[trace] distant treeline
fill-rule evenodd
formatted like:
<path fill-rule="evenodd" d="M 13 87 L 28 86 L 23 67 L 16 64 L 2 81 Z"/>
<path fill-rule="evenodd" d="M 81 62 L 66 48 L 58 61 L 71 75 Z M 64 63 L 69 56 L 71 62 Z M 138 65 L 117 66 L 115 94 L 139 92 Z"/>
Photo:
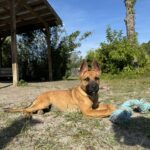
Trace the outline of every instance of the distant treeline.
<path fill-rule="evenodd" d="M 89 50 L 85 58 L 91 63 L 93 59 L 97 59 L 101 67 L 103 73 L 117 74 L 121 72 L 130 72 L 136 70 L 138 71 L 141 68 L 145 68 L 150 65 L 150 41 L 146 43 L 139 44 L 137 40 L 133 43 L 125 36 L 123 36 L 122 31 L 113 30 L 109 27 L 107 27 L 106 32 L 106 42 L 101 42 L 99 48 L 93 50 Z M 19 70 L 20 78 L 27 81 L 31 80 L 38 81 L 48 80 L 48 54 L 47 47 L 44 35 L 42 31 L 38 30 L 36 31 L 30 32 L 19 35 L 17 43 L 18 47 L 18 52 Z M 81 44 L 84 39 L 91 35 L 91 32 L 87 32 L 81 35 L 80 31 L 76 31 L 67 36 L 65 29 L 55 27 L 55 28 L 51 29 L 51 42 L 52 60 L 53 76 L 53 80 L 58 80 L 69 77 L 71 73 L 71 68 L 78 68 L 82 59 L 80 52 L 75 49 L 82 45 Z M 4 42 L 1 47 L 2 56 L 1 63 L 1 67 L 11 67 L 11 57 L 10 38 L 7 38 Z"/>

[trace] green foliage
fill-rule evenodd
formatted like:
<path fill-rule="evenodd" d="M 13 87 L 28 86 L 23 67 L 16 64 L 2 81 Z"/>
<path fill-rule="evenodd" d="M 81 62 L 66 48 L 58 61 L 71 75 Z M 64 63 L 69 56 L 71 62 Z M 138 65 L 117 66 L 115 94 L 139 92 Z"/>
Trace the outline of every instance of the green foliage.
<path fill-rule="evenodd" d="M 44 36 L 44 34 L 39 30 L 31 32 L 30 32 L 20 35 L 18 43 L 18 52 L 19 58 L 18 56 L 19 62 L 19 69 L 20 77 L 25 80 L 42 80 L 42 78 L 47 79 L 48 75 L 47 72 L 48 64 L 47 57 L 46 42 Z"/>
<path fill-rule="evenodd" d="M 21 86 L 27 86 L 29 84 L 27 82 L 22 79 L 18 82 L 18 84 L 16 85 Z"/>
<path fill-rule="evenodd" d="M 87 65 L 91 65 L 93 60 L 94 59 L 98 60 L 98 53 L 97 52 L 93 50 L 90 50 L 87 52 L 86 59 L 88 63 L 89 64 Z M 88 66 L 90 67 L 92 66 Z"/>
<path fill-rule="evenodd" d="M 21 35 L 18 42 L 19 54 L 19 63 L 21 75 L 20 75 L 22 79 L 29 80 L 47 80 L 48 78 L 48 58 L 47 45 L 45 40 L 45 36 L 42 31 L 38 30 L 36 31 L 30 32 Z M 89 36 L 91 35 L 91 32 L 86 32 L 82 34 L 81 35 L 80 31 L 76 31 L 68 35 L 67 34 L 65 30 L 65 29 L 59 27 L 55 27 L 51 29 L 51 48 L 53 76 L 54 80 L 62 79 L 63 77 L 67 78 L 68 77 L 70 72 L 69 73 L 70 68 L 71 68 L 78 65 L 81 59 L 78 55 L 81 54 L 75 50 L 77 48 L 81 46 L 81 42 Z"/>
<path fill-rule="evenodd" d="M 124 71 L 117 73 L 119 74 L 104 73 L 103 73 L 101 77 L 103 80 L 107 80 L 120 79 L 134 79 L 145 78 L 149 77 L 150 69 L 150 67 L 146 66 L 147 67 L 137 69 L 135 70 L 131 70 L 130 68 L 126 68 Z"/>
<path fill-rule="evenodd" d="M 143 43 L 141 46 L 150 58 L 150 41 L 146 43 Z"/>
<path fill-rule="evenodd" d="M 79 67 L 81 63 L 82 59 L 82 57 L 80 55 L 80 51 L 73 51 L 71 54 L 70 58 L 69 59 L 69 63 L 67 65 L 67 69 L 65 75 L 64 74 L 63 79 L 68 79 L 71 75 L 71 69 L 74 69 Z"/>
<path fill-rule="evenodd" d="M 10 38 L 6 38 L 2 44 L 0 46 L 0 51 L 2 55 L 2 59 L 0 63 L 1 63 L 0 66 L 3 67 L 11 67 L 12 66 L 11 63 L 11 49 Z"/>
<path fill-rule="evenodd" d="M 109 26 L 106 30 L 106 35 L 107 43 L 105 42 L 101 43 L 99 48 L 94 52 L 90 51 L 87 55 L 87 59 L 91 61 L 92 59 L 96 57 L 99 62 L 104 73 L 106 73 L 110 72 L 114 74 L 125 71 L 126 72 L 143 67 L 147 64 L 147 58 L 143 48 L 136 43 L 132 44 L 133 43 L 129 42 L 127 38 L 122 36 L 122 31 L 117 32 L 115 29 L 113 32 Z"/>
<path fill-rule="evenodd" d="M 91 32 L 85 32 L 84 34 L 80 35 L 81 34 L 80 31 L 76 31 L 72 33 L 69 35 L 67 35 L 65 30 L 60 28 L 59 29 L 59 33 L 58 30 L 56 32 L 56 28 L 53 28 L 52 33 L 52 55 L 54 72 L 53 73 L 55 78 L 58 79 L 62 79 L 62 77 L 67 78 L 70 74 L 70 70 L 72 67 L 76 67 L 80 63 L 81 57 L 78 56 L 80 53 L 74 50 L 77 48 L 81 46 L 81 42 L 89 36 L 91 35 Z"/>
<path fill-rule="evenodd" d="M 121 41 L 123 38 L 122 34 L 123 35 L 122 30 L 121 29 L 118 33 L 116 30 L 112 31 L 110 26 L 109 25 L 106 29 L 106 38 L 108 43 L 112 43 L 116 41 Z"/>

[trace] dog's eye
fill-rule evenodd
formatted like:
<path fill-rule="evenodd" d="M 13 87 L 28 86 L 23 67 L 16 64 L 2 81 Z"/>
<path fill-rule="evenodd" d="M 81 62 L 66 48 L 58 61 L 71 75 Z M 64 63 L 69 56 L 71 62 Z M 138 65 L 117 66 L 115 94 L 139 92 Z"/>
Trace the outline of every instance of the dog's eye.
<path fill-rule="evenodd" d="M 90 80 L 90 79 L 88 77 L 83 80 L 88 81 Z"/>
<path fill-rule="evenodd" d="M 99 77 L 95 77 L 95 80 L 99 80 Z"/>

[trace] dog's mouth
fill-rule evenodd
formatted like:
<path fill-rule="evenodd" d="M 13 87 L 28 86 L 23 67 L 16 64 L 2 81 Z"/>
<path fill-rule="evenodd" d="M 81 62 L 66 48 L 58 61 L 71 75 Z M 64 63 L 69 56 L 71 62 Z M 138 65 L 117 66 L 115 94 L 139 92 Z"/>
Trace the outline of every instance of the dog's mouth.
<path fill-rule="evenodd" d="M 88 96 L 89 95 L 93 95 L 98 93 L 98 91 L 87 91 Z"/>
<path fill-rule="evenodd" d="M 99 89 L 99 85 L 98 84 L 92 85 L 88 84 L 86 87 L 86 93 L 89 95 L 93 95 L 98 94 Z"/>
<path fill-rule="evenodd" d="M 98 99 L 98 97 L 99 85 L 97 84 L 88 84 L 86 87 L 86 92 L 91 100 L 94 101 Z"/>

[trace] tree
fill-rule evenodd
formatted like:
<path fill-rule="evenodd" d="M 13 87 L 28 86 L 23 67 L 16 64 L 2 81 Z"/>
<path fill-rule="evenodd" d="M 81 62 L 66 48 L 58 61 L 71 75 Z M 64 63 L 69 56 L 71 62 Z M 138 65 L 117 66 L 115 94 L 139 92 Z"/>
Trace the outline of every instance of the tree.
<path fill-rule="evenodd" d="M 142 45 L 140 45 L 144 48 L 145 52 L 149 55 L 150 58 L 150 41 L 146 42 L 148 43 L 142 43 Z"/>
<path fill-rule="evenodd" d="M 97 51 L 93 50 L 95 49 L 91 49 L 87 52 L 86 59 L 88 63 L 89 67 L 91 67 L 90 64 L 92 64 L 92 63 L 94 59 L 98 60 L 98 56 L 97 53 L 98 55 Z"/>
<path fill-rule="evenodd" d="M 68 35 L 67 34 L 65 30 L 66 29 L 60 28 L 53 28 L 52 31 L 52 37 L 51 41 L 52 45 L 51 50 L 52 48 L 52 59 L 54 71 L 53 69 L 53 75 L 55 78 L 56 79 L 60 79 L 64 76 L 66 77 L 70 74 L 67 74 L 71 71 L 69 71 L 71 68 L 73 64 L 72 63 L 72 55 L 76 53 L 75 49 L 81 46 L 81 42 L 85 39 L 91 35 L 91 32 L 86 32 L 82 34 L 81 35 L 80 31 L 76 31 Z M 56 68 L 58 69 L 55 69 Z"/>
<path fill-rule="evenodd" d="M 136 43 L 136 39 L 135 24 L 135 12 L 134 7 L 136 3 L 136 0 L 124 0 L 125 5 L 126 9 L 126 15 L 125 22 L 127 34 L 127 36 L 130 42 L 134 43 L 135 41 Z"/>
<path fill-rule="evenodd" d="M 36 30 L 38 31 L 34 31 L 24 34 L 22 34 L 19 39 L 18 45 L 19 61 L 20 71 L 22 79 L 27 80 L 38 80 L 43 79 L 47 80 L 48 78 L 48 69 L 47 71 L 48 65 L 48 55 L 47 48 L 45 43 L 46 43 L 43 32 L 40 30 Z M 89 36 L 90 36 L 91 32 L 86 32 L 82 34 L 81 35 L 80 31 L 76 31 L 68 35 L 67 34 L 65 30 L 65 29 L 58 27 L 53 27 L 51 31 L 51 45 L 52 65 L 52 72 L 54 79 L 55 80 L 62 79 L 63 77 L 68 75 L 69 70 L 73 64 L 72 63 L 72 55 L 76 53 L 76 48 L 77 48 L 82 45 L 81 44 L 82 40 L 83 40 Z"/>
<path fill-rule="evenodd" d="M 12 63 L 11 58 L 11 49 L 10 38 L 9 37 L 7 38 L 2 39 L 4 40 L 0 40 L 0 67 L 11 67 Z"/>
<path fill-rule="evenodd" d="M 21 34 L 19 38 L 18 45 L 18 52 L 19 58 L 18 56 L 19 62 L 20 77 L 25 80 L 39 80 L 39 79 L 44 77 L 46 80 L 48 77 L 48 72 L 47 70 L 48 66 L 47 53 L 46 42 L 44 36 L 44 34 L 39 30 Z"/>
<path fill-rule="evenodd" d="M 110 72 L 115 74 L 121 72 L 125 70 L 132 70 L 136 69 L 140 67 L 144 67 L 146 65 L 147 61 L 147 60 L 144 50 L 143 52 L 143 48 L 137 44 L 132 44 L 127 38 L 122 35 L 122 31 L 121 30 L 119 31 L 113 30 L 113 32 L 109 26 L 106 30 L 106 36 L 107 42 L 103 42 L 101 43 L 99 48 L 94 51 L 89 51 L 87 54 L 86 58 L 87 58 L 89 62 L 92 61 L 93 58 L 96 58 L 98 61 L 100 65 L 103 72 L 106 73 Z"/>

